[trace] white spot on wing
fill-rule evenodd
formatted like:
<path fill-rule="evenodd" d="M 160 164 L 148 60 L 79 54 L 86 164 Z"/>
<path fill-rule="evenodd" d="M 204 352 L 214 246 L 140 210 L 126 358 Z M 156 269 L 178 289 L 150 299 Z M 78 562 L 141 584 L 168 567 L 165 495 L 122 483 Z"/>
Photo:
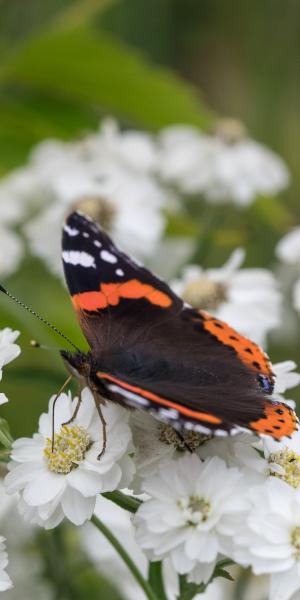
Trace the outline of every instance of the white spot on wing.
<path fill-rule="evenodd" d="M 78 235 L 80 231 L 75 228 L 70 227 L 69 225 L 65 224 L 64 226 L 64 230 L 69 236 L 74 237 Z"/>
<path fill-rule="evenodd" d="M 94 240 L 94 245 L 99 248 L 103 245 L 97 240 Z"/>
<path fill-rule="evenodd" d="M 62 256 L 65 263 L 74 265 L 75 266 L 79 265 L 83 267 L 96 268 L 95 260 L 93 256 L 85 252 L 81 251 L 69 250 L 71 251 L 65 250 L 67 251 L 63 251 Z"/>
<path fill-rule="evenodd" d="M 83 237 L 85 238 L 89 238 L 89 233 L 85 232 L 83 232 Z"/>
<path fill-rule="evenodd" d="M 128 399 L 134 405 L 143 406 L 145 407 L 149 405 L 149 401 L 146 399 L 125 389 L 120 386 L 113 384 L 109 384 L 107 387 L 112 391 L 118 393 L 119 393 Z"/>
<path fill-rule="evenodd" d="M 117 262 L 117 260 L 116 256 L 106 250 L 102 250 L 100 253 L 100 258 L 106 262 L 113 264 Z"/>
<path fill-rule="evenodd" d="M 164 418 L 171 420 L 178 419 L 178 412 L 176 409 L 160 408 L 159 407 L 158 412 L 160 417 L 162 418 L 166 417 Z"/>
<path fill-rule="evenodd" d="M 123 276 L 124 275 L 124 271 L 121 269 L 116 269 L 115 273 L 119 276 Z"/>

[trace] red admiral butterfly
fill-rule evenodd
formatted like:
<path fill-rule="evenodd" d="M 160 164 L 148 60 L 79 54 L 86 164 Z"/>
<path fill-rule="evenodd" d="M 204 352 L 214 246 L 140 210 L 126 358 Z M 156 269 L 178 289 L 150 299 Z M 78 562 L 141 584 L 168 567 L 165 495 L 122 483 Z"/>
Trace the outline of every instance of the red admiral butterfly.
<path fill-rule="evenodd" d="M 289 407 L 268 397 L 273 392 L 274 378 L 269 358 L 258 346 L 206 312 L 194 309 L 184 303 L 164 282 L 120 251 L 105 232 L 87 217 L 75 211 L 68 218 L 63 230 L 63 262 L 67 284 L 84 334 L 90 346 L 88 354 L 60 351 L 72 371 L 88 384 L 96 397 L 107 399 L 127 407 L 139 408 L 149 411 L 174 427 L 179 433 L 188 430 L 217 434 L 232 433 L 245 428 L 259 434 L 269 435 L 278 440 L 293 433 L 297 428 L 297 417 Z"/>

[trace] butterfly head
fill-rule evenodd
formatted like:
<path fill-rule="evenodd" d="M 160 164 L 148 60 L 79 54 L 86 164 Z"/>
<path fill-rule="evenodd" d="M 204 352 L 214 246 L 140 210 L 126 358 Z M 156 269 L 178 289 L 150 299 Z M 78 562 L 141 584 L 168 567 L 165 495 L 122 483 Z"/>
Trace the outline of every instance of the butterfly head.
<path fill-rule="evenodd" d="M 67 369 L 74 377 L 80 381 L 86 382 L 89 379 L 91 371 L 91 363 L 89 355 L 82 352 L 72 352 L 61 350 L 60 353 Z"/>

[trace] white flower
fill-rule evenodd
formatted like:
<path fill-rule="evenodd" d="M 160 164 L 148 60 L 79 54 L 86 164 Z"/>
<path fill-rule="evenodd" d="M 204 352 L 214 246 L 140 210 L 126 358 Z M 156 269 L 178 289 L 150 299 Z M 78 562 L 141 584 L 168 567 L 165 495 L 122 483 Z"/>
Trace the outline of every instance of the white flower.
<path fill-rule="evenodd" d="M 19 236 L 14 232 L 1 226 L 0 229 L 0 275 L 4 277 L 12 274 L 17 270 L 22 259 L 24 254 L 23 245 L 21 241 Z"/>
<path fill-rule="evenodd" d="M 26 167 L 14 170 L 8 175 L 0 179 L 0 220 L 1 226 L 13 225 L 19 222 L 25 216 L 27 205 L 31 197 L 33 186 L 33 180 L 31 175 Z"/>
<path fill-rule="evenodd" d="M 277 245 L 276 249 L 276 253 L 279 259 L 280 259 L 284 262 L 291 264 L 299 264 L 300 258 L 300 227 L 296 227 L 282 238 Z"/>
<path fill-rule="evenodd" d="M 13 331 L 11 328 L 7 327 L 0 331 L 0 382 L 3 374 L 3 367 L 19 356 L 21 350 L 19 346 L 14 343 L 20 334 L 20 331 Z"/>
<path fill-rule="evenodd" d="M 207 459 L 203 462 L 194 454 L 186 454 L 177 460 L 166 460 L 161 463 L 157 474 L 144 480 L 143 489 L 150 496 L 137 511 L 136 521 L 138 542 L 152 559 L 159 560 L 169 556 L 175 569 L 179 574 L 188 573 L 191 580 L 207 582 L 211 576 L 220 552 L 227 551 L 236 529 L 239 525 L 239 519 L 247 506 L 243 490 L 244 486 L 242 474 L 236 468 L 228 468 L 223 460 L 216 457 Z"/>
<path fill-rule="evenodd" d="M 215 437 L 208 441 L 199 448 L 198 455 L 202 458 L 206 458 L 216 456 L 223 459 L 229 467 L 235 467 L 242 471 L 247 480 L 248 484 L 252 485 L 263 482 L 270 473 L 270 469 L 267 461 L 262 457 L 262 443 L 257 437 L 248 432 L 238 434 L 234 436 L 222 437 Z"/>
<path fill-rule="evenodd" d="M 162 422 L 145 411 L 134 410 L 130 417 L 130 424 L 132 432 L 134 448 L 134 460 L 136 469 L 136 473 L 131 486 L 135 493 L 140 493 L 143 480 L 157 473 L 160 465 L 163 460 L 182 456 L 183 451 L 198 451 L 202 446 L 208 437 L 193 431 L 186 431 L 180 437 L 172 426 Z"/>
<path fill-rule="evenodd" d="M 168 128 L 161 133 L 161 149 L 160 170 L 163 178 L 178 185 L 180 189 L 187 193 L 202 193 L 210 202 L 219 203 L 230 201 L 240 205 L 249 205 L 257 195 L 275 195 L 289 184 L 289 174 L 286 166 L 280 158 L 262 145 L 246 137 L 236 123 L 225 121 L 220 123 L 217 134 L 213 136 L 204 134 L 192 127 L 176 126 Z"/>
<path fill-rule="evenodd" d="M 5 538 L 2 536 L 0 536 L 0 591 L 5 591 L 11 588 L 13 584 L 10 578 L 6 572 L 6 568 L 8 564 L 8 559 L 5 544 Z"/>
<path fill-rule="evenodd" d="M 245 565 L 251 565 L 254 574 L 270 573 L 270 591 L 269 600 L 289 600 L 297 590 L 300 590 L 300 489 L 295 489 L 277 478 L 271 478 L 263 485 L 252 488 L 249 492 L 249 498 L 251 502 L 251 509 L 243 527 L 236 537 L 235 557 L 238 562 Z"/>
<path fill-rule="evenodd" d="M 276 280 L 271 271 L 260 268 L 240 268 L 245 256 L 244 251 L 239 247 L 232 254 L 226 263 L 220 268 L 203 270 L 200 266 L 190 265 L 184 268 L 181 279 L 174 280 L 172 284 L 173 290 L 194 307 L 206 309 L 220 319 L 227 322 L 241 333 L 260 344 L 264 346 L 266 333 L 280 324 L 280 315 L 281 297 Z"/>
<path fill-rule="evenodd" d="M 295 387 L 299 385 L 300 381 L 300 374 L 294 371 L 297 367 L 296 363 L 292 360 L 289 360 L 278 363 L 272 365 L 272 369 L 275 375 L 275 380 L 274 393 L 279 394 L 283 394 L 287 390 Z"/>
<path fill-rule="evenodd" d="M 71 395 L 61 394 L 57 402 L 55 413 L 55 428 L 54 451 L 52 453 L 52 404 L 54 397 L 50 400 L 49 412 L 42 415 L 39 422 L 39 432 L 31 438 L 21 438 L 14 442 L 11 455 L 12 461 L 9 466 L 10 471 L 5 480 L 7 493 L 13 493 L 17 491 L 21 492 L 20 509 L 26 519 L 48 528 L 56 526 L 65 516 L 78 526 L 91 517 L 95 506 L 96 496 L 99 492 L 111 491 L 129 484 L 132 474 L 132 462 L 126 454 L 129 450 L 131 435 L 127 420 L 126 410 L 109 403 L 102 408 L 104 417 L 107 423 L 107 449 L 99 461 L 97 457 L 103 448 L 102 428 L 90 389 L 85 388 L 82 393 L 82 402 L 75 420 L 68 425 L 62 425 L 72 417 L 77 399 L 72 400 Z"/>
<path fill-rule="evenodd" d="M 35 196 L 40 196 L 42 209 L 25 227 L 25 232 L 29 240 L 32 252 L 45 260 L 54 273 L 61 273 L 60 248 L 61 227 L 66 214 L 73 208 L 78 208 L 100 223 L 126 252 L 143 259 L 151 255 L 162 235 L 165 225 L 165 218 L 162 211 L 166 204 L 167 194 L 153 174 L 155 163 L 155 146 L 150 136 L 137 132 L 120 132 L 115 122 L 105 122 L 100 131 L 74 143 L 65 143 L 52 140 L 44 142 L 37 147 L 32 154 L 29 167 L 35 180 Z M 43 207 L 45 197 L 49 202 Z M 44 243 L 46 234 L 48 243 Z"/>

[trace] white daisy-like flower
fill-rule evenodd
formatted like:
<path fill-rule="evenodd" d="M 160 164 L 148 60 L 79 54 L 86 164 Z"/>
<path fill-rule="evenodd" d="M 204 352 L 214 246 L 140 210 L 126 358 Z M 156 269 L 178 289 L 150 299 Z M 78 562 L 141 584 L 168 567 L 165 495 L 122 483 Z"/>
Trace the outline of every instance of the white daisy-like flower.
<path fill-rule="evenodd" d="M 0 272 L 1 276 L 5 277 L 15 272 L 18 268 L 20 264 L 24 254 L 23 248 L 23 244 L 19 236 L 14 232 L 7 228 L 0 226 Z"/>
<path fill-rule="evenodd" d="M 20 333 L 19 331 L 13 331 L 11 328 L 7 327 L 0 331 L 0 382 L 3 375 L 3 367 L 12 361 L 19 356 L 21 350 L 18 344 L 14 344 Z"/>
<path fill-rule="evenodd" d="M 220 268 L 214 268 L 205 270 L 196 265 L 188 265 L 183 270 L 181 278 L 173 281 L 171 285 L 176 293 L 194 307 L 207 310 L 218 318 L 227 322 L 241 333 L 260 344 L 265 346 L 266 334 L 280 324 L 281 295 L 279 291 L 277 282 L 271 271 L 261 268 L 240 268 L 245 258 L 245 251 L 239 247 L 231 255 L 226 263 Z"/>
<path fill-rule="evenodd" d="M 92 394 L 87 387 L 82 393 L 82 401 L 77 416 L 69 425 L 62 425 L 72 418 L 77 401 L 76 397 L 72 402 L 71 395 L 61 394 L 56 404 L 55 421 L 54 449 L 52 453 L 52 405 L 54 397 L 50 400 L 48 413 L 41 415 L 39 422 L 39 431 L 31 438 L 21 438 L 13 443 L 11 456 L 12 460 L 5 482 L 8 493 L 21 492 L 20 510 L 27 520 L 37 523 L 47 528 L 54 527 L 66 516 L 69 520 L 78 525 L 90 518 L 94 510 L 97 493 L 111 491 L 129 484 L 133 474 L 133 463 L 128 455 L 130 451 L 131 433 L 127 421 L 127 411 L 110 403 L 102 408 L 104 418 L 107 424 L 107 448 L 100 460 L 96 459 L 103 448 L 103 432 Z"/>
<path fill-rule="evenodd" d="M 300 313 L 300 281 L 299 276 L 300 254 L 300 227 L 296 227 L 282 238 L 277 245 L 276 250 L 277 257 L 283 262 L 291 265 L 293 276 L 295 280 L 292 286 L 292 302 L 293 306 L 298 313 Z"/>
<path fill-rule="evenodd" d="M 215 135 L 207 135 L 192 127 L 178 126 L 170 127 L 163 131 L 160 137 L 161 145 L 160 170 L 161 176 L 168 181 L 176 184 L 184 193 L 202 193 L 209 202 L 216 203 L 232 202 L 244 206 L 249 204 L 259 195 L 275 195 L 289 184 L 289 172 L 283 161 L 275 154 L 262 145 L 246 137 L 242 127 L 236 122 L 227 120 L 220 123 Z"/>
<path fill-rule="evenodd" d="M 200 458 L 207 458 L 216 456 L 224 460 L 229 467 L 235 467 L 242 471 L 247 480 L 248 484 L 254 485 L 263 482 L 270 473 L 270 469 L 267 461 L 263 458 L 262 453 L 261 441 L 258 437 L 250 433 L 246 432 L 234 436 L 222 437 L 215 437 L 205 443 L 199 448 L 198 453 Z"/>
<path fill-rule="evenodd" d="M 162 210 L 166 204 L 167 193 L 153 174 L 156 159 L 155 146 L 152 138 L 144 133 L 130 131 L 121 133 L 115 122 L 104 122 L 100 131 L 90 135 L 77 142 L 67 143 L 52 140 L 44 142 L 37 147 L 32 154 L 29 168 L 35 181 L 35 197 L 41 196 L 41 210 L 24 228 L 30 244 L 32 252 L 46 261 L 49 268 L 55 273 L 61 273 L 59 250 L 61 226 L 66 215 L 70 210 L 76 208 L 87 214 L 104 227 L 124 250 L 142 259 L 151 255 L 162 235 L 166 221 Z M 49 244 L 44 244 L 45 234 Z M 49 202 L 44 203 L 45 197 Z"/>
<path fill-rule="evenodd" d="M 300 227 L 296 227 L 291 231 L 284 236 L 278 243 L 276 249 L 276 253 L 279 259 L 286 263 L 293 264 L 299 264 L 300 258 Z"/>
<path fill-rule="evenodd" d="M 249 492 L 249 499 L 251 503 L 251 508 L 242 528 L 237 534 L 235 540 L 236 545 L 234 552 L 235 559 L 241 564 L 251 566 L 255 575 L 270 573 L 270 585 L 269 600 L 289 600 L 295 592 L 300 591 L 300 490 L 296 489 L 277 478 L 272 477 L 263 485 L 254 487 Z"/>
<path fill-rule="evenodd" d="M 132 482 L 131 487 L 135 493 L 140 493 L 142 484 L 144 479 L 156 474 L 162 461 L 168 459 L 181 457 L 184 451 L 192 452 L 197 452 L 209 437 L 194 431 L 186 431 L 180 436 L 172 426 L 163 422 L 144 411 L 134 410 L 130 417 L 130 424 L 133 438 L 134 450 L 134 459 L 136 470 L 135 476 Z"/>
<path fill-rule="evenodd" d="M 6 570 L 8 563 L 8 556 L 6 551 L 5 538 L 2 536 L 0 536 L 0 592 L 5 591 L 11 588 L 13 584 L 9 576 L 6 571 Z"/>
<path fill-rule="evenodd" d="M 275 380 L 274 393 L 279 394 L 284 394 L 287 390 L 298 386 L 300 382 L 300 374 L 294 370 L 298 367 L 295 362 L 291 360 L 287 360 L 282 362 L 273 364 L 272 369 L 275 375 Z"/>
<path fill-rule="evenodd" d="M 137 541 L 152 560 L 159 560 L 169 556 L 176 571 L 180 574 L 188 573 L 190 579 L 198 583 L 209 580 L 214 569 L 219 553 L 223 552 L 226 545 L 226 553 L 236 530 L 240 525 L 240 519 L 247 507 L 242 474 L 236 468 L 228 468 L 223 460 L 216 457 L 202 461 L 194 454 L 186 454 L 180 459 L 162 461 L 157 474 L 144 480 L 143 490 L 151 497 L 139 507 L 135 521 L 137 528 Z"/>

